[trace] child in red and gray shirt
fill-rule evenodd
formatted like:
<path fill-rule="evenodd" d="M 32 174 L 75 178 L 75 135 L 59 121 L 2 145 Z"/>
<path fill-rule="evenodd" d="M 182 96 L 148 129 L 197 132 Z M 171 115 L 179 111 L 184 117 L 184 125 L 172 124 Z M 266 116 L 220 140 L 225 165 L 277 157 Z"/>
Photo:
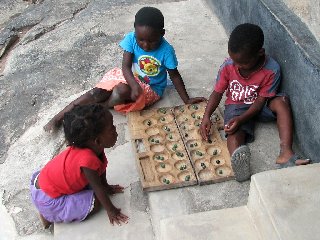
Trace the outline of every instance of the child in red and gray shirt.
<path fill-rule="evenodd" d="M 288 97 L 284 94 L 277 92 L 279 87 L 281 78 L 280 73 L 280 66 L 274 59 L 266 55 L 263 47 L 264 37 L 262 29 L 258 26 L 248 23 L 239 25 L 232 31 L 228 44 L 228 50 L 230 58 L 226 60 L 220 68 L 215 87 L 210 97 L 200 128 L 200 132 L 203 138 L 207 141 L 211 126 L 210 117 L 219 104 L 221 100 L 223 93 L 226 92 L 225 110 L 224 119 L 225 127 L 224 129 L 227 136 L 227 143 L 232 165 L 237 182 L 247 180 L 250 176 L 250 149 L 244 144 L 254 141 L 254 124 L 256 120 L 267 121 L 277 120 L 280 140 L 280 154 L 275 162 L 283 167 L 306 164 L 310 163 L 309 159 L 304 160 L 300 159 L 292 150 L 293 132 L 293 126 L 291 109 Z"/>

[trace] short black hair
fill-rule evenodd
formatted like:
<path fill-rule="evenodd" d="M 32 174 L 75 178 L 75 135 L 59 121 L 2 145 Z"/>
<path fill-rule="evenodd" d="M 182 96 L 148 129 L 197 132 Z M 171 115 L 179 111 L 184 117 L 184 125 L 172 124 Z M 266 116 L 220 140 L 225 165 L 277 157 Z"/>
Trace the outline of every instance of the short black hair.
<path fill-rule="evenodd" d="M 158 30 L 162 30 L 164 27 L 164 17 L 160 10 L 156 8 L 152 7 L 143 7 L 136 13 L 135 18 L 134 27 L 139 26 L 148 26 Z"/>
<path fill-rule="evenodd" d="M 107 125 L 107 123 L 111 123 L 110 119 L 105 118 L 112 115 L 107 113 L 108 110 L 104 107 L 100 105 L 96 104 L 89 104 L 91 105 L 76 106 L 70 111 L 64 114 L 63 124 L 64 128 L 65 137 L 67 141 L 68 145 L 77 147 L 82 148 L 86 147 L 87 140 L 95 139 L 104 129 Z"/>
<path fill-rule="evenodd" d="M 248 23 L 244 23 L 237 26 L 231 33 L 228 44 L 228 48 L 232 53 L 236 53 L 243 52 L 251 55 L 256 53 L 263 47 L 264 41 L 264 35 L 262 30 L 259 26 L 252 24 Z"/>

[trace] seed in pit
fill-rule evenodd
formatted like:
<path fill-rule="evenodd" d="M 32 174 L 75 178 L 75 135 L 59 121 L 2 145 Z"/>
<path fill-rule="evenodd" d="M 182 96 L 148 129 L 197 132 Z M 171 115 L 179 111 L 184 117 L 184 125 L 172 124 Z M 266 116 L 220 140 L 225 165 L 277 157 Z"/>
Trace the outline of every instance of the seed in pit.
<path fill-rule="evenodd" d="M 196 110 L 198 109 L 198 106 L 196 105 L 192 105 L 192 108 Z"/>
<path fill-rule="evenodd" d="M 201 166 L 204 170 L 206 167 L 205 163 L 202 162 L 201 165 Z"/>
<path fill-rule="evenodd" d="M 203 155 L 203 153 L 199 151 L 196 151 L 196 155 L 201 156 Z"/>

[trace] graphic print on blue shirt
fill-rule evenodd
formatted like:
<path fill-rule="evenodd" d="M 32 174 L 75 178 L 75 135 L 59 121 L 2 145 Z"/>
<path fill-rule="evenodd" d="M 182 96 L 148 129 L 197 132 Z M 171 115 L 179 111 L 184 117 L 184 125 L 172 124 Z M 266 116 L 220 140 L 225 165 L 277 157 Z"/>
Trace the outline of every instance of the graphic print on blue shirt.
<path fill-rule="evenodd" d="M 135 77 L 137 77 L 143 82 L 150 85 L 153 90 L 160 96 L 162 96 L 163 92 L 166 87 L 167 83 L 167 69 L 173 69 L 177 68 L 178 64 L 176 57 L 175 52 L 172 46 L 163 38 L 162 39 L 159 47 L 153 51 L 147 52 L 140 48 L 136 40 L 135 33 L 130 31 L 120 43 L 120 45 L 124 50 L 133 54 L 133 58 L 132 71 Z"/>

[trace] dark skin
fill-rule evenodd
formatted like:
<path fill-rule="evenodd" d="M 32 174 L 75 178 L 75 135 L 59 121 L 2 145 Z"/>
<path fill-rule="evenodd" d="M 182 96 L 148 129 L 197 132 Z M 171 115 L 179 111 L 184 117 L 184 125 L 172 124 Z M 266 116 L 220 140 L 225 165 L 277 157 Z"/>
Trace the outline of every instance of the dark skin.
<path fill-rule="evenodd" d="M 136 26 L 135 30 L 137 42 L 140 47 L 147 52 L 153 51 L 159 47 L 161 43 L 162 38 L 165 33 L 164 29 L 159 30 L 151 27 L 145 26 Z M 128 52 L 124 52 L 122 66 L 123 73 L 128 83 L 131 88 L 131 99 L 134 100 L 143 92 L 139 84 L 135 80 L 133 74 L 131 70 L 132 64 L 133 54 Z M 180 74 L 177 68 L 175 69 L 167 69 L 170 77 L 179 95 L 185 104 L 191 104 L 203 101 L 207 100 L 201 97 L 191 98 L 189 97 L 185 87 L 184 83 Z"/>
<path fill-rule="evenodd" d="M 292 149 L 293 137 L 293 126 L 291 109 L 289 101 L 286 97 L 274 97 L 269 102 L 268 107 L 277 115 L 277 125 L 279 133 L 280 143 L 280 153 L 276 161 L 279 164 L 286 163 L 294 153 Z M 259 96 L 257 98 L 247 111 L 241 115 L 233 118 L 225 125 L 224 130 L 228 135 L 227 144 L 230 155 L 240 146 L 245 144 L 245 132 L 238 127 L 258 114 L 266 103 L 267 98 Z M 242 52 L 236 53 L 228 52 L 238 70 L 240 75 L 245 78 L 249 78 L 253 74 L 262 67 L 265 61 L 265 51 L 262 47 L 256 54 L 247 54 Z M 209 99 L 200 128 L 200 132 L 203 139 L 207 141 L 212 124 L 210 118 L 212 114 L 218 106 L 224 93 L 213 91 Z M 310 160 L 301 160 L 296 160 L 296 165 L 308 164 Z"/>
<path fill-rule="evenodd" d="M 122 68 L 123 74 L 128 84 L 121 83 L 116 86 L 111 92 L 103 89 L 95 88 L 87 92 L 72 102 L 56 115 L 44 126 L 45 131 L 53 131 L 61 126 L 64 114 L 72 109 L 77 105 L 85 105 L 95 103 L 99 103 L 109 108 L 112 108 L 117 105 L 136 101 L 138 97 L 142 94 L 142 89 L 135 79 L 131 70 L 134 54 L 124 51 L 122 63 Z M 158 48 L 165 33 L 164 29 L 159 30 L 146 26 L 135 26 L 135 30 L 137 42 L 140 47 L 147 52 L 153 51 Z M 187 92 L 181 76 L 177 68 L 175 69 L 167 69 L 170 77 L 179 95 L 185 104 L 191 104 L 207 100 L 205 98 L 201 97 L 190 98 Z"/>
<path fill-rule="evenodd" d="M 112 225 L 116 224 L 120 225 L 128 222 L 129 218 L 121 212 L 121 209 L 114 206 L 109 197 L 111 195 L 118 193 L 123 193 L 124 188 L 119 185 L 109 185 L 106 178 L 106 172 L 105 172 L 99 176 L 98 172 L 94 170 L 88 168 L 82 167 L 81 170 L 85 176 L 91 188 L 93 189 L 95 197 L 95 201 L 94 208 L 88 217 L 89 217 L 100 210 L 101 206 L 106 210 L 109 220 Z M 109 148 L 113 146 L 116 142 L 118 136 L 114 125 L 112 116 L 110 112 L 106 110 L 106 114 L 105 121 L 106 125 L 101 133 L 96 137 L 87 141 L 85 147 L 90 149 L 101 159 L 102 154 L 105 148 Z M 45 228 L 48 228 L 52 223 L 48 221 L 40 214 L 40 218 Z M 35 184 L 38 189 L 40 189 L 40 187 L 37 180 Z"/>
<path fill-rule="evenodd" d="M 106 179 L 106 174 L 105 172 L 99 177 L 98 172 L 88 168 L 82 167 L 81 169 L 89 183 L 94 192 L 96 199 L 99 203 L 107 212 L 108 217 L 111 224 L 114 225 L 114 223 L 120 225 L 123 223 L 127 223 L 129 218 L 125 215 L 121 213 L 121 209 L 114 206 L 109 197 L 109 194 L 122 193 L 124 188 L 118 185 L 109 185 Z M 113 147 L 117 139 L 117 133 L 115 127 L 112 122 L 112 116 L 110 112 L 107 112 L 109 116 L 106 119 L 106 126 L 102 132 L 94 139 L 88 140 L 87 147 L 91 149 L 95 152 L 97 156 L 101 156 L 105 148 Z"/>

